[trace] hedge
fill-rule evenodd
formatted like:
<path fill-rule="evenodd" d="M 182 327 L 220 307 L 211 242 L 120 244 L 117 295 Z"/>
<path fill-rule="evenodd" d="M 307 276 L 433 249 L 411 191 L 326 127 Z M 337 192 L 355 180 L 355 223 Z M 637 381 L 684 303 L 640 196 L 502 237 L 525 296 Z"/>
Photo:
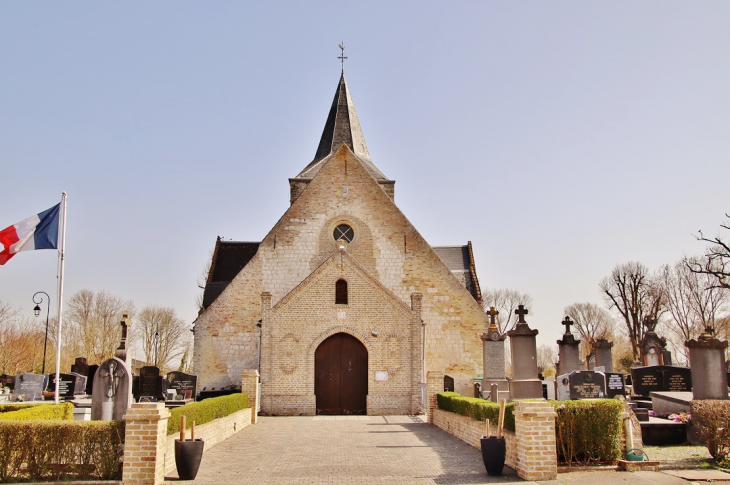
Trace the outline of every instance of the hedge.
<path fill-rule="evenodd" d="M 124 423 L 116 421 L 0 421 L 0 482 L 26 480 L 34 481 L 51 480 L 98 479 L 117 479 L 121 477 L 123 450 Z"/>
<path fill-rule="evenodd" d="M 692 422 L 697 430 L 700 438 L 707 446 L 709 452 L 715 460 L 723 465 L 728 465 L 727 460 L 730 453 L 730 401 L 726 400 L 693 400 L 690 404 L 691 416 Z"/>
<path fill-rule="evenodd" d="M 180 417 L 186 415 L 186 428 L 190 428 L 192 422 L 195 421 L 196 425 L 201 425 L 209 422 L 215 419 L 227 416 L 248 407 L 248 397 L 246 393 L 238 393 L 229 395 L 212 398 L 178 407 L 170 410 L 171 416 L 168 421 L 167 434 L 169 435 L 179 433 L 180 429 Z"/>
<path fill-rule="evenodd" d="M 624 408 L 624 403 L 618 400 L 610 399 L 594 400 L 550 401 L 557 413 L 555 426 L 558 461 L 569 465 L 574 464 L 588 465 L 605 464 L 614 464 L 621 456 L 622 413 Z"/>
<path fill-rule="evenodd" d="M 437 395 L 438 408 L 443 410 L 466 416 L 479 421 L 484 421 L 489 418 L 491 423 L 496 425 L 498 422 L 500 404 L 478 398 L 465 397 L 455 392 L 440 392 Z M 511 402 L 506 405 L 504 424 L 504 428 L 511 431 L 515 432 L 515 425 L 514 410 L 517 402 Z"/>
<path fill-rule="evenodd" d="M 0 420 L 26 421 L 29 420 L 73 420 L 73 411 L 74 407 L 72 403 L 63 403 L 59 404 L 51 404 L 24 406 L 17 406 L 15 410 L 8 410 L 0 411 Z"/>
<path fill-rule="evenodd" d="M 0 413 L 10 412 L 28 408 L 32 407 L 36 407 L 42 404 L 4 404 L 0 406 Z"/>

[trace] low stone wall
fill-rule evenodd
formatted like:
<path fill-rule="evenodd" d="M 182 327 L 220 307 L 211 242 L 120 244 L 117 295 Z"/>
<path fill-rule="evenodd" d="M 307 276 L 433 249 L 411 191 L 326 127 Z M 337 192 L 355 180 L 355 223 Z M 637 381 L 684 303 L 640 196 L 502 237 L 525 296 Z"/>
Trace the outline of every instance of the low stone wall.
<path fill-rule="evenodd" d="M 470 418 L 464 416 L 439 409 L 433 411 L 434 417 L 433 424 L 470 445 L 481 450 L 481 444 L 480 440 L 485 431 L 485 424 Z M 505 464 L 511 468 L 516 469 L 516 456 L 515 443 L 516 439 L 514 433 L 504 429 L 504 434 L 506 445 L 506 451 Z M 496 429 L 493 428 L 491 433 L 496 434 Z"/>
<path fill-rule="evenodd" d="M 196 427 L 195 430 L 195 439 L 199 438 L 204 440 L 204 451 L 227 439 L 251 424 L 252 408 L 247 408 L 230 415 Z M 165 476 L 176 470 L 174 448 L 175 439 L 179 439 L 179 433 L 167 436 L 165 446 L 164 469 Z M 190 430 L 186 430 L 186 439 L 190 439 Z"/>

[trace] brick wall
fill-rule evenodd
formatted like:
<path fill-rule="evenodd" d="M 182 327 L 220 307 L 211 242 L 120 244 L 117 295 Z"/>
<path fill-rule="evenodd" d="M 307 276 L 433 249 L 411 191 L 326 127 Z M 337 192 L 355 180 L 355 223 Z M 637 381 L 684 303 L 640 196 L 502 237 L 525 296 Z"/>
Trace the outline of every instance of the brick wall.
<path fill-rule="evenodd" d="M 165 440 L 160 438 L 166 436 L 167 422 L 170 414 L 165 408 L 163 403 L 133 403 L 124 417 L 126 423 L 123 470 L 123 484 L 128 485 L 156 485 L 162 483 L 164 479 Z"/>
<path fill-rule="evenodd" d="M 199 438 L 204 440 L 204 451 L 227 439 L 251 424 L 252 408 L 247 408 L 230 415 L 196 427 L 195 430 L 195 439 Z M 165 437 L 164 441 L 164 475 L 168 475 L 176 471 L 174 448 L 175 439 L 179 439 L 179 432 Z M 186 440 L 191 438 L 189 428 L 186 432 Z"/>

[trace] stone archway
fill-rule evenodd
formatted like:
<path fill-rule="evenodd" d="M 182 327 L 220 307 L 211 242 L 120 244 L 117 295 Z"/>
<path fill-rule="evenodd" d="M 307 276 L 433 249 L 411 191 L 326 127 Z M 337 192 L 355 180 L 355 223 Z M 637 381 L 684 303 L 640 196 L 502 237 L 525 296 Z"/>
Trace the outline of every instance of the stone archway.
<path fill-rule="evenodd" d="M 364 345 L 354 336 L 344 333 L 336 333 L 323 341 L 317 348 L 315 352 L 315 380 L 316 414 L 340 415 L 347 414 L 359 414 L 363 415 L 367 413 L 368 371 L 368 352 Z"/>

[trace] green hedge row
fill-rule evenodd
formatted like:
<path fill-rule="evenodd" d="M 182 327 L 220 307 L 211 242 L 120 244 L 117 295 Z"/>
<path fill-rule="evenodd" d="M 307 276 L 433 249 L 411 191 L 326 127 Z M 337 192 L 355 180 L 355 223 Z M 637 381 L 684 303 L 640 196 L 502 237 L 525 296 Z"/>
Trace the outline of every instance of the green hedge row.
<path fill-rule="evenodd" d="M 500 405 L 483 399 L 478 398 L 464 397 L 455 392 L 441 392 L 437 394 L 438 407 L 443 410 L 469 417 L 482 422 L 488 419 L 495 427 L 498 423 Z M 514 409 L 517 402 L 511 402 L 506 405 L 504 424 L 504 428 L 511 431 L 515 432 L 515 426 Z"/>
<path fill-rule="evenodd" d="M 115 421 L 0 421 L 0 482 L 11 481 L 71 480 L 76 479 L 117 479 L 121 477 L 123 450 L 124 423 Z"/>
<path fill-rule="evenodd" d="M 550 401 L 557 413 L 555 426 L 556 432 L 556 449 L 559 462 L 569 464 L 593 465 L 598 464 L 614 464 L 621 457 L 622 414 L 625 405 L 622 401 L 611 399 L 600 399 L 596 400 Z"/>
<path fill-rule="evenodd" d="M 567 464 L 613 464 L 620 458 L 621 450 L 620 446 L 623 404 L 620 400 L 603 399 L 599 400 L 564 401 L 549 401 L 555 409 L 557 414 L 555 426 L 556 432 L 556 449 L 559 462 Z M 437 394 L 438 408 L 468 417 L 483 422 L 486 418 L 496 425 L 499 414 L 499 404 L 477 398 L 464 397 L 454 392 L 442 392 Z M 506 404 L 504 428 L 511 431 L 515 431 L 515 421 L 514 412 L 517 401 Z"/>
<path fill-rule="evenodd" d="M 196 425 L 201 425 L 209 422 L 215 419 L 227 416 L 248 407 L 248 397 L 246 393 L 240 393 L 212 398 L 171 409 L 171 416 L 168 421 L 167 434 L 169 435 L 179 433 L 180 429 L 180 417 L 186 415 L 186 428 L 190 428 L 192 422 L 195 421 Z"/>
<path fill-rule="evenodd" d="M 62 403 L 58 404 L 49 404 L 25 406 L 9 406 L 16 409 L 0 411 L 0 420 L 26 421 L 29 420 L 73 420 L 73 411 L 74 407 L 72 403 Z"/>

